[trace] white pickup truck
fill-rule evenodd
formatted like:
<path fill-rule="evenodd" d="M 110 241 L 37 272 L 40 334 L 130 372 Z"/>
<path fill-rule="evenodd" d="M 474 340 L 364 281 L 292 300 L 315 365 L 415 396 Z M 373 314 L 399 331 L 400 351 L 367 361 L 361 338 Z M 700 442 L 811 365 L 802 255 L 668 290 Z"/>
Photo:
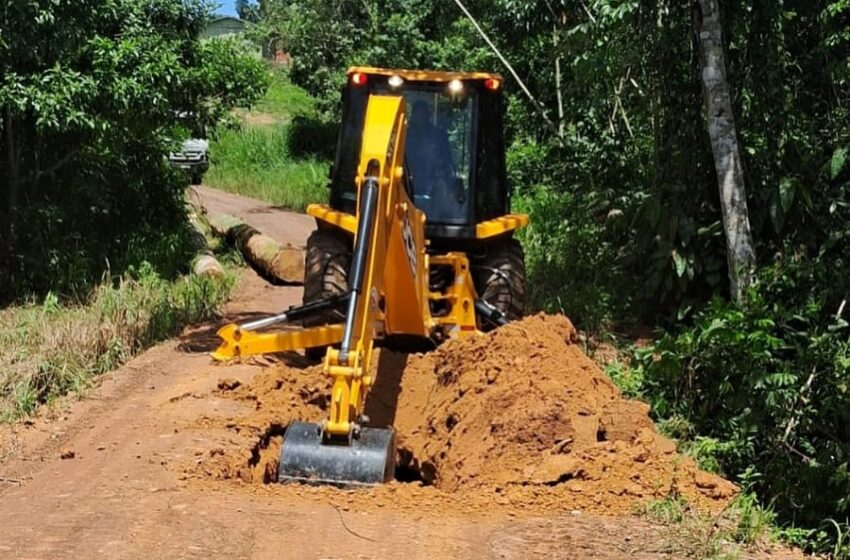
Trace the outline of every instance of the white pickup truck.
<path fill-rule="evenodd" d="M 179 151 L 170 153 L 168 158 L 171 165 L 177 168 L 185 170 L 189 175 L 192 184 L 200 184 L 203 176 L 209 166 L 209 160 L 208 156 L 209 142 L 205 139 L 201 139 L 192 138 L 184 141 L 181 146 Z"/>

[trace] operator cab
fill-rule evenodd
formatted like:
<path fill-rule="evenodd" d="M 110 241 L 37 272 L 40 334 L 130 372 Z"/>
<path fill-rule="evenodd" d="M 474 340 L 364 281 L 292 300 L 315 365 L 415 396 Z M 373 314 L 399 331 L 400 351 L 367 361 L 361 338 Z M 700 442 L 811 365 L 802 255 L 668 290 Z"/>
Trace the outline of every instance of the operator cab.
<path fill-rule="evenodd" d="M 330 207 L 351 214 L 355 214 L 356 196 L 355 181 L 368 95 L 400 95 L 404 97 L 408 122 L 405 163 L 406 187 L 415 204 L 426 216 L 426 237 L 433 239 L 476 239 L 476 224 L 506 215 L 509 211 L 509 195 L 505 172 L 505 152 L 502 125 L 503 102 L 501 77 L 495 74 L 475 73 L 456 73 L 366 68 L 351 68 L 342 99 L 342 118 L 335 161 L 331 174 Z"/>

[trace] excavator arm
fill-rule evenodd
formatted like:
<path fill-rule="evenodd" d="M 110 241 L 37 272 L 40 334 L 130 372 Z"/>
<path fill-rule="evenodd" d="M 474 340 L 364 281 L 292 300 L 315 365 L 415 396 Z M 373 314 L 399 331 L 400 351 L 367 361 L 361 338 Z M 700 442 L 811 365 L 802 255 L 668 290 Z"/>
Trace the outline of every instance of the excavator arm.
<path fill-rule="evenodd" d="M 253 331 L 305 312 L 301 308 L 247 325 L 227 325 L 218 332 L 223 341 L 213 355 L 218 359 L 264 352 L 338 343 L 338 347 L 328 347 L 322 369 L 333 380 L 328 418 L 321 425 L 299 422 L 290 423 L 284 439 L 279 469 L 279 480 L 328 483 L 345 485 L 381 483 L 392 477 L 395 457 L 393 428 L 363 427 L 361 418 L 365 397 L 373 383 L 372 362 L 375 335 L 386 331 L 387 321 L 405 322 L 404 330 L 426 336 L 429 328 L 427 272 L 424 235 L 424 214 L 415 208 L 403 187 L 403 165 L 407 124 L 403 97 L 372 94 L 367 105 L 356 184 L 358 193 L 354 248 L 348 278 L 349 290 L 343 301 L 346 310 L 344 323 L 311 329 L 264 333 Z M 404 302 L 393 316 L 387 316 L 385 303 L 386 291 Z"/>
<path fill-rule="evenodd" d="M 290 424 L 283 442 L 278 474 L 278 481 L 318 482 L 346 485 L 374 484 L 384 482 L 393 476 L 395 460 L 394 432 L 391 427 L 380 428 L 361 426 L 361 416 L 366 395 L 373 382 L 371 365 L 376 331 L 383 330 L 386 319 L 383 309 L 385 269 L 392 244 L 401 242 L 392 232 L 402 213 L 415 212 L 402 187 L 406 119 L 403 98 L 394 96 L 371 96 L 368 101 L 357 179 L 357 225 L 350 271 L 347 307 L 339 348 L 329 347 L 324 360 L 324 372 L 333 380 L 328 418 L 321 426 L 300 422 Z M 413 269 L 408 280 L 417 281 Z M 422 252 L 424 256 L 424 238 L 420 236 Z M 397 269 L 396 263 L 389 264 Z"/>
<path fill-rule="evenodd" d="M 352 430 L 359 429 L 356 423 L 367 392 L 372 383 L 371 366 L 376 326 L 382 324 L 386 318 L 382 309 L 384 274 L 393 224 L 398 221 L 399 206 L 410 206 L 402 187 L 404 147 L 406 132 L 406 121 L 403 98 L 396 96 L 371 96 L 368 103 L 357 179 L 358 195 L 357 227 L 349 277 L 349 296 L 343 333 L 339 349 L 329 347 L 324 364 L 324 370 L 333 380 L 329 419 L 324 427 L 326 435 L 332 437 L 348 437 Z"/>

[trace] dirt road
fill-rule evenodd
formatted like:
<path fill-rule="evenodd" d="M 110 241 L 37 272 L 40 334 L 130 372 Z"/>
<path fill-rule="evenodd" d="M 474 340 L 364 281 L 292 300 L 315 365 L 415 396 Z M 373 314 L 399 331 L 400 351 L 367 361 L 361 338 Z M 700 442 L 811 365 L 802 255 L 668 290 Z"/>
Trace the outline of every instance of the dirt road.
<path fill-rule="evenodd" d="M 0 558 L 29 559 L 78 558 L 226 558 L 230 559 L 331 558 L 619 558 L 642 559 L 669 558 L 662 529 L 635 517 L 597 517 L 575 510 L 544 516 L 497 507 L 469 509 L 436 489 L 396 482 L 377 490 L 345 491 L 325 488 L 281 487 L 202 479 L 185 474 L 231 435 L 221 420 L 243 413 L 250 404 L 225 398 L 215 388 L 223 377 L 247 383 L 263 369 L 263 363 L 221 366 L 212 363 L 206 354 L 215 344 L 215 325 L 205 325 L 186 331 L 181 338 L 154 347 L 111 374 L 81 399 L 72 398 L 28 422 L 0 430 Z M 283 242 L 303 243 L 314 224 L 307 217 L 277 210 L 258 202 L 202 188 L 198 191 L 210 210 L 233 213 Z M 249 271 L 244 274 L 226 311 L 228 320 L 277 311 L 300 300 L 300 287 L 271 287 Z"/>

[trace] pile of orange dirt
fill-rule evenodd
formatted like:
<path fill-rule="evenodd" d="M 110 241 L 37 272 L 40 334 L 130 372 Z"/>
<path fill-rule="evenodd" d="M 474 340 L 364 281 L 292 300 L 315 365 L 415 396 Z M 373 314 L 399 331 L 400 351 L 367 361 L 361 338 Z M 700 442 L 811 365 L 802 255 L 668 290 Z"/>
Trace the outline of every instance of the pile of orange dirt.
<path fill-rule="evenodd" d="M 692 460 L 677 454 L 673 443 L 656 432 L 645 404 L 624 399 L 609 379 L 575 344 L 575 329 L 565 317 L 539 315 L 505 326 L 484 336 L 449 341 L 431 353 L 408 356 L 386 353 L 382 356 L 376 383 L 365 409 L 373 424 L 394 425 L 398 435 L 399 471 L 404 479 L 417 479 L 458 496 L 532 509 L 581 509 L 611 513 L 631 512 L 641 502 L 670 495 L 682 496 L 697 507 L 713 511 L 724 506 L 737 489 L 726 480 L 699 470 Z M 305 370 L 277 367 L 262 372 L 247 386 L 222 391 L 255 402 L 255 412 L 237 422 L 261 436 L 259 444 L 244 453 L 226 473 L 248 480 L 261 480 L 256 474 L 274 472 L 276 447 L 265 453 L 270 436 L 279 436 L 289 420 L 321 420 L 327 405 L 328 384 L 317 367 Z"/>

